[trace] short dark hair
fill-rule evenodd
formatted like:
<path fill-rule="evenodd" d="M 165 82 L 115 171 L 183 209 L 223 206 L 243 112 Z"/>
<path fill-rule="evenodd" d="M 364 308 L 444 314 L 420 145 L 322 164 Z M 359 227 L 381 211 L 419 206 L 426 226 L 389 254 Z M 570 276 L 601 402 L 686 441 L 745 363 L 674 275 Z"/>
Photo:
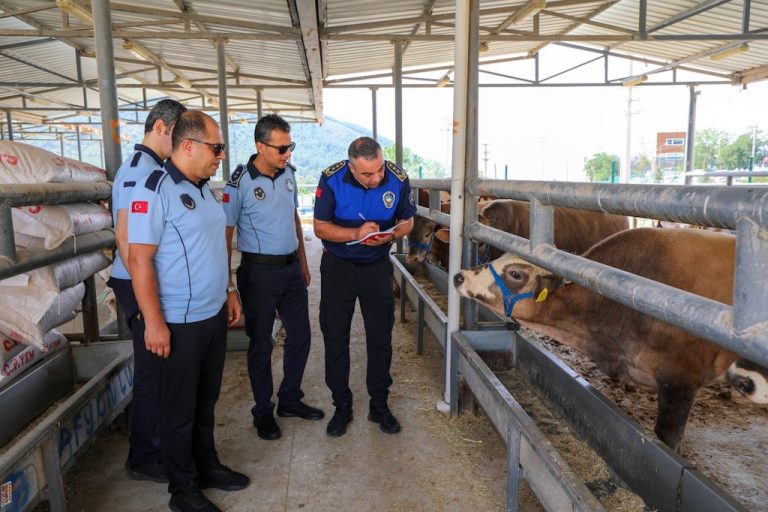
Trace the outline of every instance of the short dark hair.
<path fill-rule="evenodd" d="M 192 138 L 201 140 L 206 138 L 207 135 L 206 118 L 216 123 L 209 115 L 199 111 L 189 110 L 182 113 L 178 118 L 174 126 L 172 134 L 172 147 L 174 151 L 179 148 L 181 144 L 184 140 Z"/>
<path fill-rule="evenodd" d="M 378 157 L 379 152 L 382 150 L 380 144 L 374 139 L 370 137 L 364 136 L 356 139 L 351 143 L 348 149 L 348 154 L 349 160 L 354 160 L 358 158 L 363 158 L 367 160 L 372 160 Z"/>
<path fill-rule="evenodd" d="M 272 131 L 277 130 L 290 133 L 290 124 L 277 114 L 269 114 L 260 118 L 256 124 L 254 130 L 254 142 L 268 142 Z"/>
<path fill-rule="evenodd" d="M 153 129 L 155 124 L 158 120 L 162 120 L 168 127 L 172 127 L 176 122 L 180 115 L 187 110 L 185 106 L 176 100 L 170 99 L 164 99 L 155 104 L 150 111 L 146 119 L 144 129 L 144 133 L 150 133 Z"/>

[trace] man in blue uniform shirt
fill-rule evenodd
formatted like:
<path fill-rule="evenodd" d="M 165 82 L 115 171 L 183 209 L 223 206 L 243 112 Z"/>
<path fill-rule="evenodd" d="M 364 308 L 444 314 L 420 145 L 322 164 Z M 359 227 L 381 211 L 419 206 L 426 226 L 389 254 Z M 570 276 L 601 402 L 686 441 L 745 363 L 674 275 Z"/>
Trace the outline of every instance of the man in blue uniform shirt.
<path fill-rule="evenodd" d="M 350 328 L 356 300 L 359 299 L 366 331 L 367 365 L 366 383 L 370 400 L 368 419 L 378 424 L 383 432 L 393 434 L 400 431 L 400 424 L 389 409 L 387 401 L 392 380 L 390 370 L 392 354 L 391 333 L 394 322 L 393 268 L 389 257 L 390 243 L 407 235 L 413 226 L 413 217 L 416 211 L 413 195 L 406 173 L 394 163 L 384 160 L 379 143 L 368 137 L 361 137 L 352 142 L 348 150 L 349 159 L 333 165 L 323 171 L 317 188 L 314 215 L 314 233 L 323 241 L 324 251 L 321 262 L 321 288 L 320 323 L 324 338 L 326 383 L 332 392 L 335 414 L 326 428 L 330 436 L 342 436 L 352 420 L 352 393 L 349 387 L 350 359 Z M 370 235 L 394 228 L 393 232 L 375 236 Z"/>
<path fill-rule="evenodd" d="M 248 368 L 255 404 L 252 408 L 253 422 L 259 436 L 266 440 L 278 439 L 281 434 L 273 415 L 271 358 L 272 350 L 272 329 L 277 309 L 286 331 L 283 361 L 283 380 L 278 392 L 277 416 L 318 420 L 324 417 L 323 411 L 303 403 L 301 384 L 310 349 L 311 334 L 308 311 L 308 292 L 310 277 L 304 246 L 302 228 L 297 211 L 298 203 L 295 170 L 288 160 L 295 145 L 291 140 L 290 125 L 279 116 L 272 114 L 260 118 L 255 127 L 254 134 L 257 153 L 250 158 L 247 164 L 238 166 L 224 189 L 223 202 L 227 219 L 226 236 L 231 269 L 231 243 L 235 226 L 237 230 L 238 249 L 242 252 L 242 260 L 237 272 L 237 281 L 243 303 L 246 331 L 250 339 L 248 353 Z"/>
<path fill-rule="evenodd" d="M 134 354 L 134 374 L 128 458 L 126 462 L 129 478 L 167 483 L 161 462 L 159 426 L 160 420 L 160 369 L 159 360 L 146 350 L 144 340 L 144 326 L 132 288 L 130 274 L 127 267 L 128 255 L 127 223 L 131 197 L 137 183 L 141 183 L 153 171 L 162 168 L 164 160 L 170 156 L 172 149 L 171 133 L 177 118 L 187 108 L 175 100 L 167 99 L 158 102 L 150 111 L 145 122 L 145 131 L 142 143 L 134 145 L 134 152 L 119 168 L 112 188 L 112 212 L 118 250 L 114 260 L 108 285 L 112 288 L 132 333 Z"/>
<path fill-rule="evenodd" d="M 224 147 L 221 131 L 214 120 L 201 112 L 187 111 L 178 118 L 172 134 L 173 152 L 162 170 L 153 171 L 136 189 L 131 202 L 128 226 L 129 258 L 133 287 L 145 325 L 145 345 L 150 352 L 161 358 L 161 449 L 163 465 L 168 478 L 171 511 L 220 511 L 199 489 L 211 487 L 227 490 L 239 490 L 249 485 L 248 477 L 225 466 L 218 459 L 214 438 L 214 407 L 219 395 L 225 355 L 227 327 L 240 319 L 240 305 L 236 292 L 227 290 L 226 250 L 224 233 L 225 215 L 206 182 L 215 174 L 223 155 Z"/>

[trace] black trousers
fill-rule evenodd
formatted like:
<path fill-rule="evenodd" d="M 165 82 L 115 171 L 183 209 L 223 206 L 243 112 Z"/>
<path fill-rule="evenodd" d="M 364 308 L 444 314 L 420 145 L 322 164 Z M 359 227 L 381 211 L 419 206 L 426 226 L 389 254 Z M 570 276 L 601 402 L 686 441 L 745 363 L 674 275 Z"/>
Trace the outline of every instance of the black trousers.
<path fill-rule="evenodd" d="M 134 374 L 128 461 L 136 466 L 161 462 L 160 443 L 160 384 L 161 360 L 146 349 L 144 339 L 145 324 L 139 313 L 139 309 L 130 280 L 110 278 L 107 284 L 114 292 L 119 306 L 122 310 L 132 334 L 134 357 Z"/>
<path fill-rule="evenodd" d="M 168 323 L 171 334 L 171 352 L 169 357 L 162 360 L 162 386 L 161 443 L 162 459 L 169 482 L 169 492 L 174 493 L 196 483 L 198 478 L 197 465 L 217 460 L 214 437 L 214 408 L 219 396 L 226 348 L 227 310 L 225 305 L 216 316 L 202 321 L 182 324 Z"/>
<path fill-rule="evenodd" d="M 301 385 L 310 350 L 311 336 L 308 308 L 308 293 L 305 287 L 298 260 L 283 266 L 252 263 L 243 261 L 237 271 L 237 280 L 241 295 L 245 319 L 246 333 L 250 338 L 247 358 L 249 375 L 255 403 L 251 412 L 255 418 L 272 411 L 273 380 L 271 366 L 273 324 L 276 309 L 286 330 L 283 363 L 283 379 L 277 394 L 279 402 L 284 405 L 296 405 L 304 396 Z"/>
<path fill-rule="evenodd" d="M 394 297 L 392 289 L 393 268 L 388 256 L 370 264 L 357 264 L 345 261 L 324 253 L 321 262 L 321 288 L 320 323 L 325 345 L 325 361 L 326 383 L 332 393 L 333 402 L 336 407 L 351 407 L 353 398 L 349 385 L 350 361 L 350 328 L 356 302 L 359 298 L 366 334 L 367 362 L 366 383 L 371 405 L 386 404 L 392 380 L 390 373 L 392 355 L 391 334 L 394 323 Z"/>

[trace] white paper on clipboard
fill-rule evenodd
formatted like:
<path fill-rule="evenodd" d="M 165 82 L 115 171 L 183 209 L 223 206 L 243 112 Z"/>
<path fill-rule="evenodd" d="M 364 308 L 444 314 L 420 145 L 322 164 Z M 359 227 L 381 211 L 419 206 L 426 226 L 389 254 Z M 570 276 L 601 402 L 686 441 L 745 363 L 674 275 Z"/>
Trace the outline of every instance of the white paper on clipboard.
<path fill-rule="evenodd" d="M 379 231 L 369 234 L 362 239 L 358 240 L 351 241 L 346 243 L 346 245 L 353 245 L 358 244 L 368 239 L 384 235 L 388 235 L 393 233 L 397 227 L 407 223 L 409 221 L 403 221 L 384 231 Z"/>

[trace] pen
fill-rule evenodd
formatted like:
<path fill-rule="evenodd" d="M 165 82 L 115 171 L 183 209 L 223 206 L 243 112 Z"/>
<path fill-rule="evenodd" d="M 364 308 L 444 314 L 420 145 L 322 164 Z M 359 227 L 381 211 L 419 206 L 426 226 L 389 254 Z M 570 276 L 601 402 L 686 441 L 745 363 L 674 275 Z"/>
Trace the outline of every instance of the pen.
<path fill-rule="evenodd" d="M 365 222 L 367 222 L 367 220 L 363 214 L 359 212 L 358 214 L 361 219 Z"/>

